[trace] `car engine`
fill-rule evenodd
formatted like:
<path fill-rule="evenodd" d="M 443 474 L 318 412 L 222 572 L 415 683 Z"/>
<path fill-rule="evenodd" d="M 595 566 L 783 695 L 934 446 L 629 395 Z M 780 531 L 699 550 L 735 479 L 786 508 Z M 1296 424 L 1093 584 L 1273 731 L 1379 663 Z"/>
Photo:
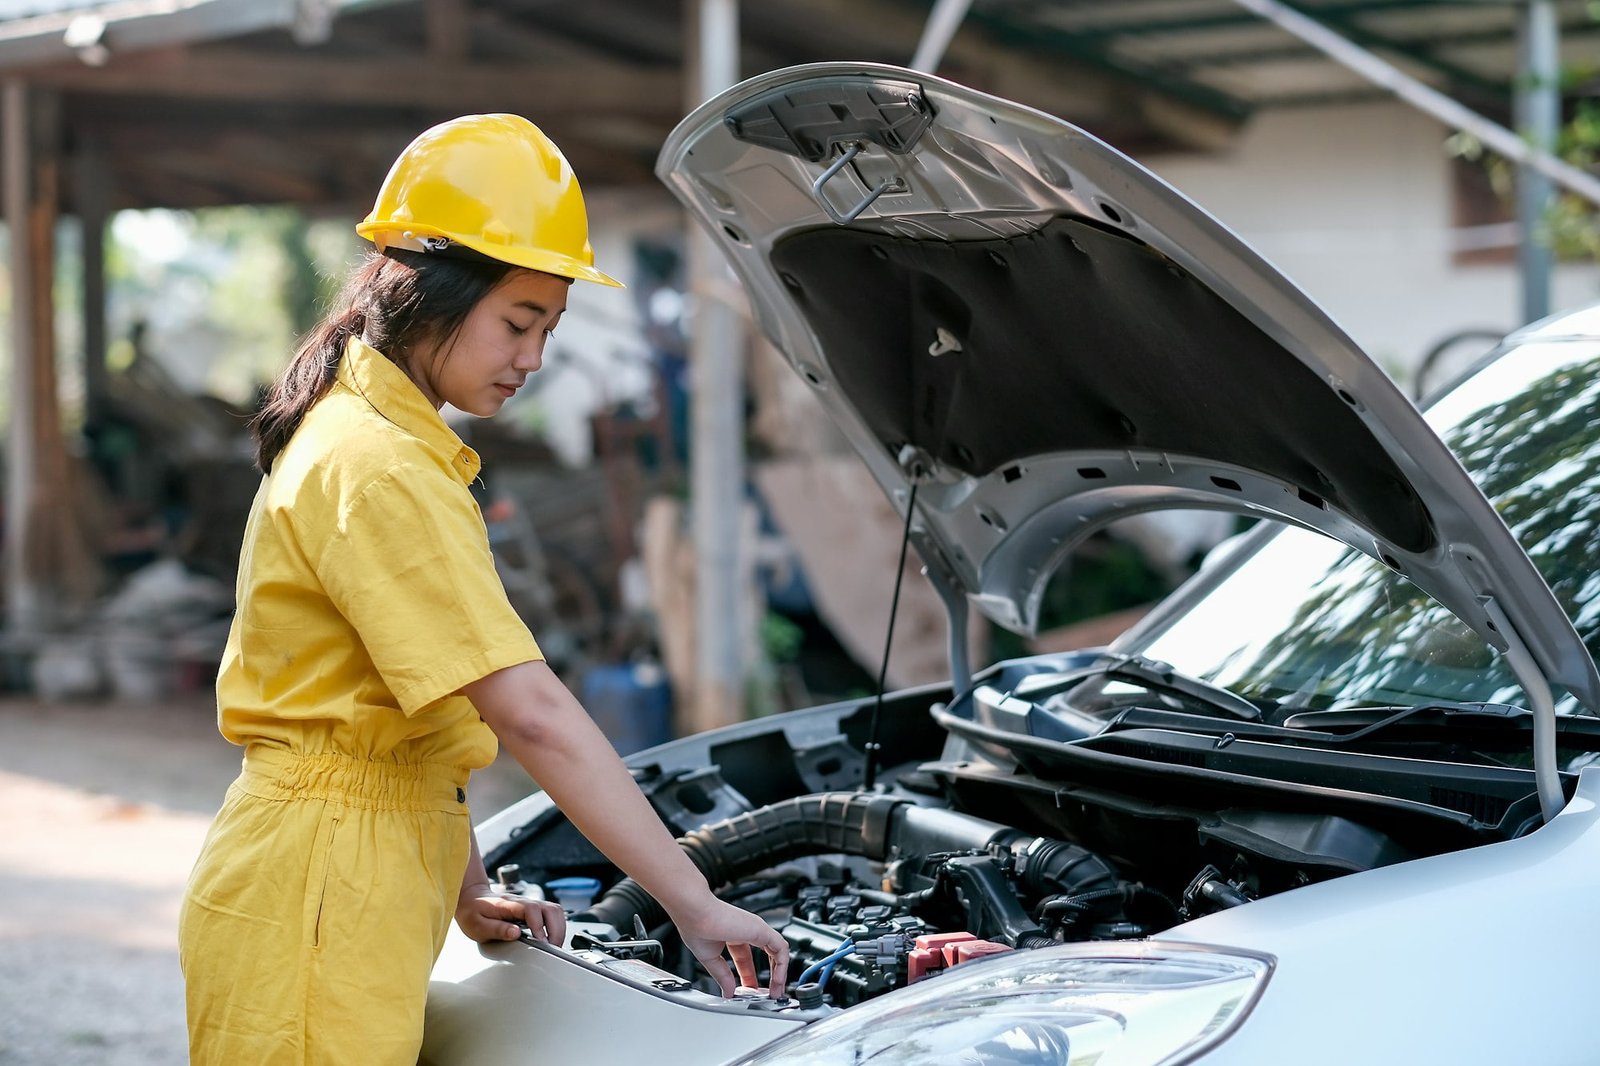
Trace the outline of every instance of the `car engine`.
<path fill-rule="evenodd" d="M 1185 921 L 1315 882 L 1522 834 L 1538 823 L 1518 770 L 1482 769 L 1422 759 L 1404 763 L 1405 775 L 1368 792 L 1373 756 L 1133 728 L 1036 755 L 951 758 L 935 746 L 943 736 L 919 726 L 927 704 L 905 695 L 892 708 L 884 784 L 861 791 L 866 706 L 828 708 L 794 733 L 751 727 L 742 738 L 686 741 L 640 760 L 634 775 L 685 851 L 720 897 L 764 917 L 790 944 L 790 988 L 802 1007 L 846 1007 L 991 955 L 1076 942 L 1146 939 Z M 660 990 L 717 990 L 676 936 L 662 908 L 637 884 L 619 874 L 553 809 L 520 826 L 490 857 L 493 863 L 518 862 L 534 883 L 578 874 L 605 890 L 572 911 L 573 946 L 596 963 L 624 959 Z M 1334 789 L 1306 783 L 1319 773 Z M 1378 760 L 1394 775 L 1401 762 Z"/>
<path fill-rule="evenodd" d="M 845 1005 L 919 980 L 957 964 L 999 952 L 1045 946 L 1072 940 L 1140 937 L 1175 920 L 1176 906 L 1155 890 L 1121 880 L 1104 860 L 1075 844 L 1022 833 L 1006 826 L 895 796 L 837 792 L 801 796 L 703 826 L 679 839 L 688 854 L 723 897 L 774 920 L 791 946 L 791 972 L 801 975 L 800 985 L 819 983 L 834 1002 Z M 667 917 L 638 885 L 624 878 L 577 918 L 622 930 L 659 927 Z M 831 856 L 829 861 L 798 862 L 816 854 Z"/>

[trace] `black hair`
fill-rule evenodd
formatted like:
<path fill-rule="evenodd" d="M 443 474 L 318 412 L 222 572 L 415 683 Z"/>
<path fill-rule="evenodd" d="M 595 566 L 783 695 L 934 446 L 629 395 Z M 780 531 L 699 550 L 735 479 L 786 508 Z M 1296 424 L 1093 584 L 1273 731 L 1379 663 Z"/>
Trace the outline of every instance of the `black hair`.
<path fill-rule="evenodd" d="M 409 356 L 426 343 L 443 344 L 457 333 L 474 306 L 517 268 L 493 259 L 391 249 L 373 253 L 352 272 L 329 314 L 301 342 L 296 354 L 271 389 L 251 425 L 257 439 L 256 466 L 266 474 L 310 409 L 332 385 L 350 338 L 360 337 L 404 369 Z"/>

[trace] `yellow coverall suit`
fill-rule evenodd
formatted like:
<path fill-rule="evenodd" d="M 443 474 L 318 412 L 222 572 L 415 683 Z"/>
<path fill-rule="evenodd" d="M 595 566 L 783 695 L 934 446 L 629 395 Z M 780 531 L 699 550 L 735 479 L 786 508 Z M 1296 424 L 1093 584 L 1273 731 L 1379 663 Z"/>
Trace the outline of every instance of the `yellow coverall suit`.
<path fill-rule="evenodd" d="M 491 762 L 497 740 L 458 689 L 499 669 L 541 657 L 535 641 L 509 604 L 493 565 L 482 516 L 468 489 L 481 465 L 400 369 L 364 342 L 351 341 L 331 390 L 313 406 L 261 485 L 246 529 L 237 588 L 237 611 L 217 682 L 220 731 L 245 749 L 242 774 L 230 787 L 191 876 L 179 926 L 192 1060 L 198 1066 L 273 1064 L 415 1064 L 429 975 L 451 921 L 469 854 L 470 819 L 464 790 L 471 770 Z"/>

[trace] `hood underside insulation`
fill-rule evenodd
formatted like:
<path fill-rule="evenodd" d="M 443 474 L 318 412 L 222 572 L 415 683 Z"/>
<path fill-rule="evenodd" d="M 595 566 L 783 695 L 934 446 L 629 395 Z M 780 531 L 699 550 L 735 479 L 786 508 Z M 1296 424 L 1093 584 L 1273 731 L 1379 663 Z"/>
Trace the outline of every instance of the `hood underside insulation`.
<path fill-rule="evenodd" d="M 1015 238 L 964 242 L 902 238 L 829 226 L 792 235 L 773 248 L 772 261 L 825 351 L 832 376 L 892 455 L 909 442 L 945 465 L 979 478 L 1019 460 L 1061 452 L 1123 450 L 1160 452 L 1247 468 L 1295 487 L 1302 501 L 1325 504 L 1406 551 L 1425 553 L 1437 539 L 1428 513 L 1373 434 L 1332 387 L 1189 273 L 1139 241 L 1079 218 L 1057 218 L 1035 231 Z"/>

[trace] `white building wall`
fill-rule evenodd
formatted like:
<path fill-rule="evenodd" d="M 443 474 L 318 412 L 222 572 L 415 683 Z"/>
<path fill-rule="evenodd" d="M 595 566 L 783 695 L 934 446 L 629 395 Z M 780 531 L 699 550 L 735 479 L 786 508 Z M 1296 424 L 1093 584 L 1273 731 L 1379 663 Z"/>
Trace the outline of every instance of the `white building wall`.
<path fill-rule="evenodd" d="M 569 291 L 568 307 L 546 351 L 545 367 L 535 395 L 547 440 L 565 462 L 575 466 L 588 461 L 593 452 L 589 418 L 596 412 L 627 398 L 648 404 L 653 397 L 653 382 L 643 328 L 634 292 L 635 242 L 641 238 L 674 234 L 682 229 L 682 216 L 664 190 L 608 194 L 602 193 L 588 197 L 595 265 L 630 288 L 618 289 L 590 283 L 576 282 Z"/>
<path fill-rule="evenodd" d="M 1140 160 L 1231 228 L 1308 293 L 1377 361 L 1398 375 L 1408 375 L 1429 348 L 1454 333 L 1474 328 L 1502 332 L 1520 324 L 1520 296 L 1515 264 L 1455 265 L 1451 163 L 1443 145 L 1450 131 L 1427 116 L 1399 102 L 1268 111 L 1253 119 L 1232 151 L 1218 154 L 1157 156 Z M 1551 291 L 1553 312 L 1600 300 L 1600 269 L 1591 264 L 1560 266 Z"/>

